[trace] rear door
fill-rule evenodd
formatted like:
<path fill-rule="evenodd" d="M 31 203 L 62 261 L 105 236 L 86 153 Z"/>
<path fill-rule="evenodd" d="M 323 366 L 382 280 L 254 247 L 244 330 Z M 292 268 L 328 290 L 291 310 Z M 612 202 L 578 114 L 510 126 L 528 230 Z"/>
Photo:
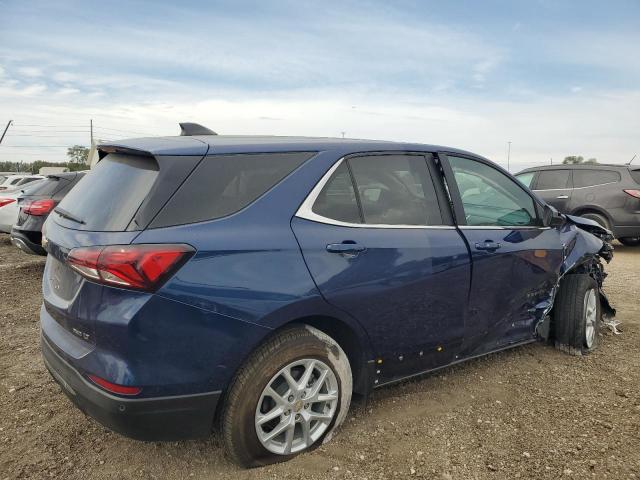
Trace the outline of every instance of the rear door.
<path fill-rule="evenodd" d="M 563 213 L 570 213 L 569 209 L 569 205 L 571 201 L 572 191 L 572 174 L 570 169 L 553 169 L 551 170 L 543 170 L 539 171 L 533 190 L 547 203 Z"/>
<path fill-rule="evenodd" d="M 461 354 L 469 357 L 533 338 L 536 324 L 540 318 L 550 291 L 555 285 L 563 258 L 563 247 L 558 230 L 543 227 L 533 196 L 519 182 L 483 159 L 450 154 L 442 157 L 448 185 L 455 206 L 457 222 L 470 247 L 472 260 L 472 278 L 465 341 Z"/>
<path fill-rule="evenodd" d="M 470 268 L 467 248 L 458 231 L 453 226 L 439 178 L 433 167 L 433 158 L 424 154 L 389 154 L 355 156 L 339 161 L 313 190 L 291 222 L 311 274 L 325 299 L 348 313 L 364 326 L 377 353 L 382 360 L 379 377 L 382 382 L 449 363 L 455 359 L 464 337 L 464 321 L 470 276 Z"/>

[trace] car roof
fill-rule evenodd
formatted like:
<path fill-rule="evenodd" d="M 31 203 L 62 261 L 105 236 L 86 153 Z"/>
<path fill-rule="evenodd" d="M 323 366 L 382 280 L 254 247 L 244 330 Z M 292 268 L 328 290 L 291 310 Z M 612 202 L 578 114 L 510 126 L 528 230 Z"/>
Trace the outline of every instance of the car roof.
<path fill-rule="evenodd" d="M 634 166 L 632 166 L 625 164 L 564 164 L 550 165 L 535 167 L 531 167 L 520 171 L 516 174 L 519 174 L 537 171 L 549 170 L 572 169 L 604 169 L 611 170 L 612 168 L 629 169 L 633 169 Z M 640 169 L 640 165 L 636 167 Z"/>
<path fill-rule="evenodd" d="M 395 150 L 400 151 L 421 151 L 428 152 L 443 151 L 478 156 L 470 152 L 454 148 L 435 145 L 374 140 L 333 138 L 327 137 L 269 136 L 215 135 L 204 135 L 202 136 L 184 136 L 137 138 L 99 144 L 98 148 L 103 154 L 120 150 L 131 150 L 156 155 L 194 155 L 236 153 L 254 153 L 288 151 L 325 151 L 332 150 L 344 152 L 366 152 Z"/>

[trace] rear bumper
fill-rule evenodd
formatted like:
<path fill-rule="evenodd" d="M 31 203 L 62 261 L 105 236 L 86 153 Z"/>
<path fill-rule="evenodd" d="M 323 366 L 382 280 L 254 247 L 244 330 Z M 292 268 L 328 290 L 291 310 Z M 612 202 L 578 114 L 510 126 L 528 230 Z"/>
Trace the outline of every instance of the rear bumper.
<path fill-rule="evenodd" d="M 109 429 L 131 438 L 150 441 L 175 440 L 206 437 L 211 433 L 216 409 L 222 392 L 212 392 L 201 394 L 139 399 L 118 397 L 101 390 L 86 379 L 54 350 L 48 339 L 42 333 L 41 340 L 41 348 L 44 364 L 65 393 L 78 408 Z"/>
<path fill-rule="evenodd" d="M 45 256 L 47 253 L 40 243 L 36 243 L 31 239 L 24 233 L 18 230 L 14 227 L 11 231 L 10 238 L 11 242 L 20 249 L 26 253 Z M 41 233 L 37 232 L 40 234 L 37 236 L 41 238 Z"/>

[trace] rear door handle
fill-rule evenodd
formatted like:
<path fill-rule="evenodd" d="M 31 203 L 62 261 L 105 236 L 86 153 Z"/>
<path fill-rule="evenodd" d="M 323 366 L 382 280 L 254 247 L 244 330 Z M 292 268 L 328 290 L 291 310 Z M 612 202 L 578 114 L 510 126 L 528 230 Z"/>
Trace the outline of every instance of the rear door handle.
<path fill-rule="evenodd" d="M 477 250 L 490 251 L 494 251 L 500 248 L 502 244 L 488 240 L 483 243 L 477 242 L 476 241 L 475 246 Z"/>
<path fill-rule="evenodd" d="M 556 197 L 558 199 L 567 199 L 569 198 L 568 195 L 561 195 Z"/>
<path fill-rule="evenodd" d="M 331 253 L 336 253 L 356 255 L 366 250 L 365 247 L 354 242 L 344 242 L 340 243 L 335 243 L 326 245 L 326 250 Z"/>

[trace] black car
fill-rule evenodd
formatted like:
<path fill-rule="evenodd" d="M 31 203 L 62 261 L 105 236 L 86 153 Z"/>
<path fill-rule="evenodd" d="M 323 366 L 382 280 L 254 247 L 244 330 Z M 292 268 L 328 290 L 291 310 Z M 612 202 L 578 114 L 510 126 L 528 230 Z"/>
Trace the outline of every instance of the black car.
<path fill-rule="evenodd" d="M 625 245 L 632 246 L 640 246 L 640 166 L 600 164 L 591 164 L 587 165 L 564 165 L 537 167 L 526 169 L 516 175 L 519 180 L 535 192 L 547 203 L 557 208 L 560 212 L 592 219 L 611 231 L 619 241 Z"/>
<path fill-rule="evenodd" d="M 49 214 L 66 195 L 84 176 L 86 172 L 71 172 L 46 176 L 46 180 L 37 188 L 29 192 L 29 195 L 24 195 L 18 198 L 18 204 L 20 208 L 17 221 L 11 231 L 11 242 L 19 248 L 27 253 L 39 255 L 47 255 L 41 244 L 42 238 L 42 227 Z"/>

